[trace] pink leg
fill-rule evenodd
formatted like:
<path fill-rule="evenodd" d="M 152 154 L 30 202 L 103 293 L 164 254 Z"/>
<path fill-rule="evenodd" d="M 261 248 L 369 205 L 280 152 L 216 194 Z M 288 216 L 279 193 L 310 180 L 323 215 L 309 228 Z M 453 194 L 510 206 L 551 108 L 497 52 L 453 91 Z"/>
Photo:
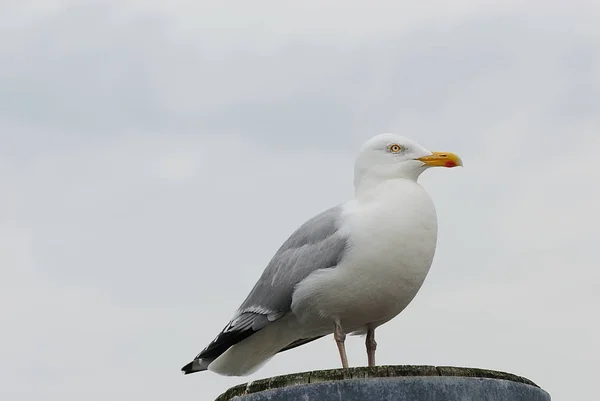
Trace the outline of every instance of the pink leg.
<path fill-rule="evenodd" d="M 340 356 L 343 368 L 346 369 L 348 368 L 348 361 L 345 348 L 345 343 L 346 335 L 344 332 L 339 319 L 336 319 L 334 326 L 334 338 L 336 342 Z"/>
<path fill-rule="evenodd" d="M 366 341 L 366 345 L 368 360 L 368 366 L 375 366 L 375 353 L 377 346 L 374 333 L 375 329 L 369 328 L 367 332 Z"/>

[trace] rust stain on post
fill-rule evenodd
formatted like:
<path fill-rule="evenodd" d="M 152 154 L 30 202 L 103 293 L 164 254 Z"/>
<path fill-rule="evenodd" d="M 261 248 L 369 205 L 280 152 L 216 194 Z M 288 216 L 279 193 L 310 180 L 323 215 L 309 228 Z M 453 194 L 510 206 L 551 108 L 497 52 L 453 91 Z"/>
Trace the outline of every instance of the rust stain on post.
<path fill-rule="evenodd" d="M 219 396 L 215 401 L 229 401 L 234 397 L 268 390 L 304 384 L 362 378 L 400 377 L 415 376 L 436 376 L 459 377 L 487 378 L 511 381 L 538 387 L 535 383 L 523 377 L 508 373 L 484 369 L 444 366 L 437 367 L 433 366 L 422 366 L 402 365 L 400 366 L 388 366 L 360 367 L 345 369 L 336 369 L 305 372 L 273 377 L 242 384 L 231 388 Z"/>

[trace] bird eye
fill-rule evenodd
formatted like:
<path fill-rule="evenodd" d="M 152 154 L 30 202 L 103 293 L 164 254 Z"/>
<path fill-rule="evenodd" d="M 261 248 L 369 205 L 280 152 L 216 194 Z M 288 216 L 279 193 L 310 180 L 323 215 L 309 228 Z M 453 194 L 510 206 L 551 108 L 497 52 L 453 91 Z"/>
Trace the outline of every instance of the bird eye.
<path fill-rule="evenodd" d="M 391 144 L 389 148 L 390 152 L 395 153 L 401 152 L 402 148 L 400 145 L 396 144 Z"/>

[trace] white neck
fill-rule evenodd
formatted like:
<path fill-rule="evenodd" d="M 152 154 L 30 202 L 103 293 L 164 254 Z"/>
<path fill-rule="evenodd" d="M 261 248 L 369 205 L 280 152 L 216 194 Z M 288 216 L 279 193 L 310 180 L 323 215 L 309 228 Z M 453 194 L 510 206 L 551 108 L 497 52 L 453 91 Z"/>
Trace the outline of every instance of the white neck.
<path fill-rule="evenodd" d="M 406 162 L 401 165 L 389 165 L 379 166 L 366 169 L 362 168 L 358 165 L 355 168 L 354 181 L 355 195 L 359 195 L 361 193 L 367 192 L 371 189 L 375 188 L 386 181 L 397 179 L 408 180 L 416 183 L 420 175 L 426 168 L 421 162 L 411 163 Z"/>

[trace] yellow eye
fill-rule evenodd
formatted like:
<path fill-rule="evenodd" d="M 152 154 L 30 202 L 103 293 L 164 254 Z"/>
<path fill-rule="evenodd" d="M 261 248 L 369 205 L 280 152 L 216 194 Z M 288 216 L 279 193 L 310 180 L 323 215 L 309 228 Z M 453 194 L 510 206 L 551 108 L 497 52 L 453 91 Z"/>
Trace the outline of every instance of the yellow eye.
<path fill-rule="evenodd" d="M 389 148 L 390 152 L 395 153 L 401 152 L 402 148 L 400 145 L 396 144 L 392 144 Z"/>

